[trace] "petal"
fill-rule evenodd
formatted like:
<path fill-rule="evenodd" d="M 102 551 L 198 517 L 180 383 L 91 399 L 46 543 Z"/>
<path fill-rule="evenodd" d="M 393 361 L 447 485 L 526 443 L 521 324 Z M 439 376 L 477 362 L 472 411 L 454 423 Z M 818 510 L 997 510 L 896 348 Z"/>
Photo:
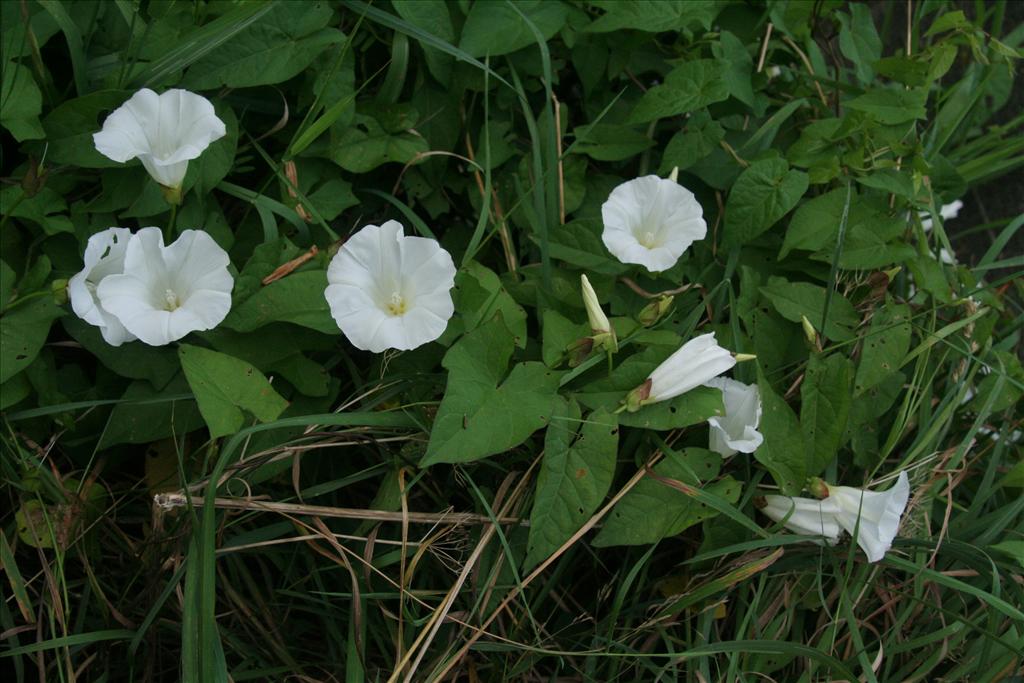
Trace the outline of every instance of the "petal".
<path fill-rule="evenodd" d="M 188 298 L 179 308 L 172 312 L 172 333 L 176 335 L 175 339 L 180 338 L 192 331 L 199 331 L 213 329 L 225 319 L 231 309 L 231 297 L 229 292 L 207 289 L 201 289 L 191 293 Z M 182 322 L 178 322 L 175 316 L 182 311 Z M 185 330 L 186 325 L 185 318 L 189 327 Z"/>
<path fill-rule="evenodd" d="M 448 318 L 438 316 L 429 309 L 420 307 L 412 310 L 400 317 L 405 335 L 404 345 L 394 347 L 406 350 L 410 350 L 437 339 L 444 333 L 448 323 Z"/>
<path fill-rule="evenodd" d="M 680 395 L 702 384 L 728 370 L 735 365 L 735 359 L 730 352 L 718 346 L 713 333 L 708 333 L 689 340 L 653 371 L 650 376 L 651 385 L 649 402 L 664 400 Z"/>
<path fill-rule="evenodd" d="M 158 184 L 171 188 L 180 188 L 187 172 L 188 160 L 168 164 L 160 161 L 148 153 L 138 154 L 139 160 L 150 175 Z"/>
<path fill-rule="evenodd" d="M 133 334 L 145 343 L 156 346 L 167 344 L 172 341 L 168 326 L 170 313 L 153 305 L 150 291 L 147 283 L 131 275 L 110 275 L 103 280 L 97 290 L 102 307 L 119 321 L 129 333 Z"/>
<path fill-rule="evenodd" d="M 181 89 L 170 89 L 159 96 L 159 115 L 155 155 L 165 165 L 175 164 L 199 157 L 210 144 L 226 134 L 225 123 L 217 117 L 212 103 L 203 96 Z"/>
<path fill-rule="evenodd" d="M 149 135 L 148 122 L 154 120 L 159 108 L 159 96 L 151 90 L 144 88 L 137 92 L 127 101 L 105 119 L 101 131 L 93 135 L 94 145 L 100 153 L 115 161 L 124 163 L 142 154 L 152 153 L 153 145 Z"/>
<path fill-rule="evenodd" d="M 449 290 L 453 287 L 456 270 L 451 256 L 436 240 L 413 236 L 401 237 L 399 243 L 401 255 L 402 290 L 405 295 L 414 299 L 423 294 Z"/>
<path fill-rule="evenodd" d="M 129 242 L 125 256 L 124 273 L 147 285 L 152 291 L 162 295 L 163 291 L 169 287 L 169 278 L 166 265 L 163 256 L 164 247 L 161 229 L 154 227 L 147 227 L 139 230 Z M 153 299 L 153 306 L 161 306 L 160 301 Z"/>
<path fill-rule="evenodd" d="M 187 299 L 190 291 L 206 289 L 230 293 L 233 286 L 233 279 L 227 269 L 230 259 L 226 251 L 217 244 L 207 233 L 197 230 L 184 230 L 175 242 L 164 249 L 163 256 L 168 272 L 175 274 L 170 287 Z"/>
<path fill-rule="evenodd" d="M 137 340 L 136 336 L 127 331 L 117 318 L 108 314 L 104 316 L 105 324 L 99 328 L 103 338 L 107 343 L 115 347 L 127 342 Z"/>

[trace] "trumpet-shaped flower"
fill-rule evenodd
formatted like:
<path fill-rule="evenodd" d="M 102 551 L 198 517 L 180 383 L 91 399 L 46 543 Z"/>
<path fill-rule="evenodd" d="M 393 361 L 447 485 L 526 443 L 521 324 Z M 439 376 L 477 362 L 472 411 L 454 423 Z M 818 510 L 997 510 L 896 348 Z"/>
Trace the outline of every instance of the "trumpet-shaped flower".
<path fill-rule="evenodd" d="M 761 512 L 776 522 L 783 523 L 786 528 L 802 535 L 823 536 L 827 542 L 833 545 L 837 543 L 841 530 L 836 518 L 838 508 L 835 502 L 827 498 L 823 500 L 775 495 L 763 496 L 763 502 L 758 502 Z"/>
<path fill-rule="evenodd" d="M 227 268 L 230 261 L 227 253 L 205 232 L 185 229 L 174 243 L 165 247 L 159 228 L 150 227 L 139 230 L 129 242 L 125 253 L 123 274 L 108 275 L 98 285 L 97 292 L 101 306 L 121 322 L 127 330 L 148 345 L 161 346 L 181 338 L 190 332 L 212 329 L 226 317 L 230 309 L 233 279 Z"/>
<path fill-rule="evenodd" d="M 378 352 L 391 348 L 405 350 L 413 349 L 440 337 L 455 309 L 450 291 L 453 286 L 456 270 L 451 256 L 436 240 L 404 235 L 402 224 L 392 220 L 380 226 L 368 225 L 349 238 L 330 263 L 327 274 L 329 285 L 324 292 L 333 317 L 341 330 L 353 345 L 360 349 Z"/>
<path fill-rule="evenodd" d="M 722 390 L 725 415 L 711 417 L 708 421 L 710 427 L 709 448 L 726 458 L 739 452 L 752 453 L 763 443 L 763 435 L 757 431 L 762 409 L 757 386 L 745 384 L 729 378 L 720 377 L 708 381 L 705 385 Z"/>
<path fill-rule="evenodd" d="M 610 252 L 621 262 L 642 265 L 652 272 L 664 271 L 672 267 L 692 243 L 705 237 L 707 230 L 701 207 L 692 192 L 672 180 L 649 175 L 626 182 L 616 187 L 602 206 L 603 227 L 602 240 Z"/>
<path fill-rule="evenodd" d="M 610 352 L 618 351 L 617 340 L 614 329 L 601 307 L 596 294 L 585 274 L 581 274 L 581 285 L 584 303 L 586 309 L 591 330 L 594 336 L 593 340 L 595 345 L 604 345 Z"/>
<path fill-rule="evenodd" d="M 888 491 L 878 492 L 849 487 L 825 485 L 828 495 L 825 501 L 832 501 L 837 509 L 836 520 L 845 531 L 855 537 L 870 562 L 876 562 L 882 559 L 891 546 L 899 528 L 900 520 L 909 500 L 909 481 L 905 472 L 900 472 L 897 482 Z"/>
<path fill-rule="evenodd" d="M 649 376 L 645 382 L 631 392 L 626 399 L 627 408 L 632 412 L 644 405 L 674 398 L 695 388 L 722 374 L 734 366 L 737 361 L 733 354 L 717 344 L 714 333 L 709 333 L 697 337 L 687 342 L 658 366 Z"/>
<path fill-rule="evenodd" d="M 121 163 L 137 158 L 157 183 L 171 190 L 180 190 L 190 160 L 197 158 L 212 142 L 226 135 L 225 123 L 216 116 L 213 105 L 205 97 L 180 89 L 172 89 L 158 95 L 154 91 L 143 88 L 107 117 L 100 132 L 93 134 L 94 146 L 104 156 Z"/>
<path fill-rule="evenodd" d="M 108 276 L 122 273 L 124 268 L 125 255 L 132 232 L 128 228 L 113 227 L 93 235 L 88 240 L 84 256 L 84 268 L 68 281 L 68 294 L 72 308 L 76 315 L 90 324 L 99 327 L 104 340 L 113 346 L 119 346 L 125 342 L 135 340 L 135 336 L 128 332 L 117 318 L 104 309 L 97 297 L 96 291 L 99 284 Z"/>

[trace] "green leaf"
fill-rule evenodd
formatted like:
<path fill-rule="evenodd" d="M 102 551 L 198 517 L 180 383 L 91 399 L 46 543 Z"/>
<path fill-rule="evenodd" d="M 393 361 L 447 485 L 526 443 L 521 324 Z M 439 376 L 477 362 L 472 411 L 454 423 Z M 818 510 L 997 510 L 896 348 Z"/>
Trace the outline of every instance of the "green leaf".
<path fill-rule="evenodd" d="M 728 31 L 721 31 L 719 42 L 712 43 L 713 54 L 724 63 L 723 76 L 731 95 L 748 106 L 754 106 L 754 94 L 752 88 L 752 79 L 754 68 L 752 57 L 743 42 L 732 33 Z"/>
<path fill-rule="evenodd" d="M 543 312 L 542 323 L 542 357 L 547 367 L 554 367 L 562 360 L 568 345 L 575 341 L 591 334 L 588 323 L 575 323 L 551 308 Z"/>
<path fill-rule="evenodd" d="M 589 273 L 597 273 L 607 275 L 619 275 L 629 270 L 628 266 L 611 257 L 602 240 L 603 221 L 596 219 L 580 218 L 553 228 L 549 236 L 549 252 L 552 257 L 578 267 Z"/>
<path fill-rule="evenodd" d="M 32 392 L 32 387 L 27 377 L 27 373 L 23 372 L 12 377 L 8 380 L 0 384 L 0 411 L 3 411 L 15 405 L 28 396 Z"/>
<path fill-rule="evenodd" d="M 407 22 L 450 44 L 455 42 L 455 33 L 450 14 L 445 2 L 441 0 L 392 0 L 392 5 L 397 13 Z M 447 85 L 450 81 L 451 73 L 454 60 L 452 56 L 426 44 L 421 44 L 429 71 L 440 83 Z"/>
<path fill-rule="evenodd" d="M 98 446 L 101 449 L 121 443 L 145 443 L 173 436 L 179 440 L 184 434 L 203 427 L 203 421 L 195 401 L 189 394 L 189 387 L 183 375 L 179 374 L 163 389 L 156 389 L 147 381 L 135 381 L 128 386 L 121 398 L 123 402 L 116 405 L 111 413 Z"/>
<path fill-rule="evenodd" d="M 858 80 L 864 84 L 868 84 L 875 78 L 871 65 L 882 56 L 882 42 L 873 23 L 870 6 L 864 4 L 849 3 L 850 16 L 842 12 L 837 12 L 840 24 L 839 44 L 841 52 L 853 63 Z"/>
<path fill-rule="evenodd" d="M 723 245 L 735 247 L 747 243 L 767 230 L 795 206 L 808 188 L 808 176 L 804 172 L 789 169 L 788 164 L 782 159 L 766 159 L 752 164 L 740 175 L 729 194 L 726 206 Z"/>
<path fill-rule="evenodd" d="M 619 501 L 607 516 L 603 527 L 592 543 L 595 547 L 650 544 L 680 533 L 703 520 L 718 515 L 717 511 L 676 489 L 651 477 L 645 477 Z M 686 448 L 655 466 L 653 470 L 658 476 L 678 481 L 688 486 L 700 488 L 731 503 L 739 500 L 740 484 L 729 476 L 709 484 L 718 475 L 722 461 L 720 455 L 701 448 Z"/>
<path fill-rule="evenodd" d="M 109 113 L 121 105 L 130 97 L 131 93 L 119 90 L 103 90 L 65 101 L 53 109 L 42 121 L 48 143 L 47 161 L 56 164 L 67 164 L 84 168 L 110 168 L 124 165 L 100 154 L 95 148 L 92 135 L 101 129 L 101 123 Z M 144 173 L 140 165 L 138 169 L 139 173 Z"/>
<path fill-rule="evenodd" d="M 163 388 L 178 371 L 180 366 L 176 355 L 171 347 L 153 347 L 140 342 L 127 343 L 117 347 L 110 346 L 102 337 L 99 329 L 72 315 L 63 317 L 62 324 L 67 333 L 99 360 L 105 366 L 122 377 L 147 380 L 156 388 Z"/>
<path fill-rule="evenodd" d="M 797 495 L 801 490 L 807 477 L 808 459 L 802 431 L 796 415 L 783 398 L 777 395 L 759 370 L 758 383 L 762 404 L 762 415 L 759 428 L 764 436 L 764 441 L 754 454 L 755 458 L 768 469 L 784 495 Z"/>
<path fill-rule="evenodd" d="M 622 29 L 635 29 L 650 32 L 678 31 L 698 22 L 705 29 L 710 29 L 712 23 L 724 4 L 716 0 L 597 0 L 591 3 L 607 12 L 586 27 L 585 31 L 597 33 L 618 31 Z"/>
<path fill-rule="evenodd" d="M 499 314 L 467 334 L 448 350 L 442 364 L 449 371 L 446 389 L 431 432 L 427 452 L 421 463 L 422 467 L 440 463 L 468 462 L 506 451 L 520 444 L 538 429 L 547 425 L 555 406 L 560 373 L 549 370 L 542 363 L 528 362 L 516 364 L 506 379 L 506 371 L 514 345 L 513 338 Z"/>
<path fill-rule="evenodd" d="M 926 59 L 917 59 L 901 55 L 895 55 L 876 61 L 873 65 L 877 73 L 907 86 L 923 86 L 929 82 L 932 68 L 931 62 Z M 956 51 L 954 46 L 953 51 L 954 56 Z M 941 54 L 945 54 L 944 50 Z"/>
<path fill-rule="evenodd" d="M 677 67 L 667 75 L 663 84 L 654 86 L 645 93 L 634 109 L 629 119 L 630 123 L 644 123 L 693 111 L 728 98 L 729 90 L 724 77 L 724 68 L 722 63 L 715 60 L 701 59 L 685 62 Z"/>
<path fill-rule="evenodd" d="M 780 277 L 770 277 L 767 285 L 760 288 L 761 293 L 765 295 L 780 314 L 789 321 L 800 323 L 804 315 L 818 329 L 821 325 L 827 294 L 825 288 L 805 282 L 790 282 Z M 835 341 L 847 341 L 853 338 L 852 328 L 856 327 L 859 322 L 857 311 L 849 301 L 839 293 L 833 293 L 828 321 L 826 321 L 824 331 L 825 336 Z"/>
<path fill-rule="evenodd" d="M 584 154 L 601 161 L 621 161 L 639 154 L 654 145 L 654 141 L 643 133 L 631 126 L 599 123 L 577 127 L 574 131 L 576 141 L 572 148 L 573 152 Z"/>
<path fill-rule="evenodd" d="M 684 427 L 703 422 L 710 417 L 723 414 L 722 391 L 713 388 L 701 386 L 672 399 L 647 405 L 632 413 L 626 412 L 619 414 L 619 421 L 621 425 L 662 431 Z M 610 375 L 587 384 L 576 396 L 581 403 L 592 409 L 602 408 L 612 411 L 616 409 L 629 391 L 642 384 L 654 369 L 678 348 L 669 346 L 652 346 L 620 363 Z"/>
<path fill-rule="evenodd" d="M 30 300 L 7 311 L 0 318 L 0 383 L 3 383 L 30 365 L 39 353 L 47 337 L 53 320 L 65 314 L 58 308 L 50 295 Z"/>
<path fill-rule="evenodd" d="M 11 300 L 13 296 L 17 277 L 13 269 L 4 261 L 0 259 L 0 313 Z"/>
<path fill-rule="evenodd" d="M 724 138 L 725 132 L 721 125 L 710 117 L 706 110 L 701 110 L 688 117 L 682 129 L 673 135 L 664 151 L 659 173 L 667 174 L 675 167 L 685 170 L 706 157 L 718 147 L 720 141 Z"/>
<path fill-rule="evenodd" d="M 992 371 L 982 379 L 978 386 L 977 392 L 968 405 L 970 410 L 979 411 L 985 406 L 993 392 L 997 389 L 1001 379 L 1002 388 L 993 401 L 990 409 L 993 413 L 1005 410 L 1015 404 L 1024 393 L 1020 387 L 1024 385 L 1024 370 L 1020 361 L 1014 354 L 994 349 L 993 355 L 986 359 L 987 363 L 992 367 Z"/>
<path fill-rule="evenodd" d="M 927 115 L 925 104 L 927 100 L 928 90 L 920 88 L 910 89 L 874 89 L 845 103 L 847 108 L 867 113 L 881 123 L 891 125 L 909 122 L 916 119 L 925 119 Z"/>
<path fill-rule="evenodd" d="M 186 344 L 180 344 L 178 354 L 183 370 L 196 398 L 200 412 L 209 429 L 212 439 L 232 434 L 241 429 L 245 421 L 242 409 L 251 413 L 262 422 L 274 421 L 287 407 L 289 403 L 276 392 L 263 374 L 249 363 L 219 352 Z"/>
<path fill-rule="evenodd" d="M 462 30 L 458 48 L 473 57 L 499 56 L 536 44 L 535 35 L 523 15 L 538 29 L 546 41 L 556 34 L 565 23 L 569 9 L 566 4 L 541 0 L 515 0 L 513 8 L 512 2 L 477 2 L 472 4 Z"/>
<path fill-rule="evenodd" d="M 271 10 L 220 46 L 192 64 L 185 75 L 181 86 L 194 90 L 212 89 L 222 86 L 236 88 L 275 84 L 287 80 L 300 73 L 324 50 L 345 40 L 344 34 L 339 30 L 326 27 L 334 10 L 326 3 L 296 3 L 286 2 L 277 4 Z"/>
<path fill-rule="evenodd" d="M 329 154 L 329 158 L 344 169 L 354 173 L 365 173 L 385 163 L 391 162 L 404 163 L 412 161 L 417 155 L 427 151 L 430 147 L 424 137 L 412 132 L 404 132 L 393 134 L 386 132 L 377 120 L 365 115 L 357 115 L 355 124 L 349 127 L 336 138 L 333 133 Z"/>
<path fill-rule="evenodd" d="M 3 66 L 0 88 L 0 123 L 18 142 L 46 137 L 39 119 L 42 109 L 42 95 L 30 71 L 27 67 L 7 61 Z"/>
<path fill-rule="evenodd" d="M 851 361 L 843 355 L 837 353 L 822 357 L 819 353 L 811 355 L 801 387 L 801 403 L 800 424 L 808 457 L 805 476 L 817 476 L 835 457 L 843 439 L 851 407 L 853 370 Z"/>
<path fill-rule="evenodd" d="M 910 309 L 907 305 L 887 302 L 884 306 L 876 309 L 869 329 L 862 342 L 860 358 L 854 384 L 855 394 L 859 396 L 869 389 L 873 388 L 898 371 L 901 363 L 909 351 L 911 339 Z"/>
<path fill-rule="evenodd" d="M 524 349 L 527 341 L 527 313 L 511 296 L 502 285 L 500 278 L 491 270 L 475 261 L 471 261 L 458 271 L 455 280 L 454 304 L 463 324 L 462 332 L 469 332 L 493 318 L 496 312 L 501 313 L 503 323 L 512 334 L 515 345 Z"/>
<path fill-rule="evenodd" d="M 271 322 L 289 322 L 329 334 L 338 334 L 338 328 L 331 315 L 324 293 L 327 286 L 326 272 L 322 269 L 296 272 L 259 289 L 249 298 L 234 307 L 222 325 L 239 332 L 247 332 L 255 330 Z"/>
<path fill-rule="evenodd" d="M 23 195 L 23 190 L 20 185 L 12 185 L 0 191 L 0 203 L 11 216 L 29 220 L 37 224 L 49 235 L 65 232 L 70 233 L 74 232 L 74 227 L 70 220 L 65 213 L 67 208 L 64 200 L 59 194 L 49 187 L 45 187 L 32 197 L 24 197 L 16 206 L 13 202 Z"/>
<path fill-rule="evenodd" d="M 616 416 L 604 410 L 593 411 L 582 422 L 580 409 L 576 401 L 563 402 L 552 416 L 546 432 L 543 461 L 539 472 L 530 520 L 530 530 L 524 567 L 528 569 L 546 558 L 572 536 L 595 512 L 609 491 L 614 476 L 618 444 L 618 427 Z"/>

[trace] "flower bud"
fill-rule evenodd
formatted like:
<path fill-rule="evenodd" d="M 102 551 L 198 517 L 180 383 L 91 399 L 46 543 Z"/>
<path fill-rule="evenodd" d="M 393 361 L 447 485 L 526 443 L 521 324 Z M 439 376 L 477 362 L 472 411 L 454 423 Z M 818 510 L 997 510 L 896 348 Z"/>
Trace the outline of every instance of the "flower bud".
<path fill-rule="evenodd" d="M 674 182 L 678 182 L 679 168 L 678 166 L 674 166 L 668 177 L 668 179 Z"/>
<path fill-rule="evenodd" d="M 757 356 L 754 354 L 737 353 L 732 355 L 736 363 L 753 360 L 756 360 Z"/>
<path fill-rule="evenodd" d="M 801 322 L 806 339 L 811 345 L 816 347 L 818 343 L 817 333 L 811 322 L 809 321 L 807 317 L 802 315 L 801 318 Z"/>
<path fill-rule="evenodd" d="M 32 198 L 42 190 L 45 185 L 48 175 L 48 170 L 41 163 L 37 163 L 34 157 L 30 156 L 27 170 L 22 179 L 21 186 L 26 198 Z"/>
<path fill-rule="evenodd" d="M 645 327 L 649 327 L 653 325 L 665 315 L 669 311 L 674 299 L 674 296 L 662 295 L 643 308 L 640 312 L 637 318 L 641 325 Z"/>
<path fill-rule="evenodd" d="M 617 339 L 613 328 L 601 307 L 596 294 L 585 274 L 581 274 L 581 285 L 584 304 L 587 312 L 590 328 L 594 335 L 593 342 L 595 346 L 602 347 L 613 353 L 618 350 Z"/>
<path fill-rule="evenodd" d="M 68 290 L 68 279 L 56 279 L 51 284 L 51 292 L 54 298 L 55 303 L 59 306 L 67 303 L 69 299 Z"/>

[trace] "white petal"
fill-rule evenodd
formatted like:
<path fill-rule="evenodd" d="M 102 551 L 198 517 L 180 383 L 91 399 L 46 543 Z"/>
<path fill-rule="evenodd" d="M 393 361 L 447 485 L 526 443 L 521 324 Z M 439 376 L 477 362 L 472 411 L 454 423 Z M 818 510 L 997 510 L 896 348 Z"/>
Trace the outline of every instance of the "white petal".
<path fill-rule="evenodd" d="M 114 227 L 97 233 L 89 238 L 83 258 L 84 268 L 69 280 L 68 287 L 69 298 L 73 311 L 81 318 L 92 325 L 99 327 L 104 339 L 112 345 L 117 346 L 134 338 L 123 327 L 117 319 L 103 308 L 95 293 L 98 285 L 106 276 L 123 272 L 125 255 L 131 236 L 130 229 Z"/>
<path fill-rule="evenodd" d="M 799 534 L 824 536 L 830 543 L 837 543 L 840 529 L 835 517 L 836 511 L 835 504 L 827 499 L 823 501 L 808 498 L 767 495 L 765 499 L 765 506 L 760 510 L 767 516 L 777 522 L 782 522 L 786 528 Z"/>
<path fill-rule="evenodd" d="M 674 181 L 651 175 L 629 181 L 616 187 L 602 206 L 603 229 L 602 240 L 611 253 L 622 262 L 644 265 L 650 271 L 659 272 L 672 267 L 683 253 L 693 242 L 705 238 L 707 230 L 701 206 L 691 192 Z"/>
<path fill-rule="evenodd" d="M 157 182 L 168 187 L 180 187 L 190 159 L 196 159 L 212 142 L 226 135 L 225 125 L 216 115 L 212 104 L 204 97 L 184 90 L 172 89 L 159 95 L 148 89 L 141 89 L 105 120 L 101 131 L 93 135 L 95 146 L 99 152 L 116 161 L 125 162 L 137 157 Z"/>
<path fill-rule="evenodd" d="M 155 346 L 163 345 L 172 342 L 169 326 L 170 312 L 161 309 L 153 304 L 148 284 L 130 275 L 113 275 L 104 279 L 98 289 L 98 294 L 104 308 L 117 318 L 126 329 L 147 344 Z"/>
<path fill-rule="evenodd" d="M 905 472 L 900 472 L 896 484 L 886 492 L 874 492 L 851 487 L 837 486 L 828 487 L 830 500 L 834 501 L 838 508 L 837 521 L 847 532 L 856 537 L 858 543 L 868 557 L 869 562 L 876 562 L 882 559 L 891 546 L 899 528 L 900 519 L 909 499 L 909 482 Z"/>
<path fill-rule="evenodd" d="M 166 248 L 163 255 L 168 271 L 175 274 L 171 288 L 183 293 L 207 289 L 230 294 L 234 281 L 227 268 L 231 260 L 226 251 L 222 248 L 205 232 L 196 230 L 184 230 L 175 242 Z"/>
<path fill-rule="evenodd" d="M 380 226 L 368 225 L 349 238 L 329 264 L 327 276 L 329 284 L 324 293 L 333 317 L 341 330 L 353 345 L 360 349 L 378 352 L 391 348 L 408 350 L 439 338 L 455 310 L 450 291 L 454 285 L 455 267 L 450 255 L 435 240 L 405 235 L 401 223 L 389 221 Z"/>
<path fill-rule="evenodd" d="M 717 345 L 714 333 L 709 333 L 697 337 L 684 344 L 649 375 L 651 382 L 650 395 L 646 402 L 652 402 L 666 400 L 682 394 L 714 378 L 733 367 L 737 363 L 731 353 Z"/>
<path fill-rule="evenodd" d="M 725 415 L 710 418 L 709 423 L 712 427 L 711 449 L 727 457 L 737 452 L 752 453 L 762 444 L 764 438 L 757 430 L 761 414 L 761 407 L 757 385 L 750 385 L 728 378 L 721 377 L 710 380 L 705 385 L 722 390 Z"/>

